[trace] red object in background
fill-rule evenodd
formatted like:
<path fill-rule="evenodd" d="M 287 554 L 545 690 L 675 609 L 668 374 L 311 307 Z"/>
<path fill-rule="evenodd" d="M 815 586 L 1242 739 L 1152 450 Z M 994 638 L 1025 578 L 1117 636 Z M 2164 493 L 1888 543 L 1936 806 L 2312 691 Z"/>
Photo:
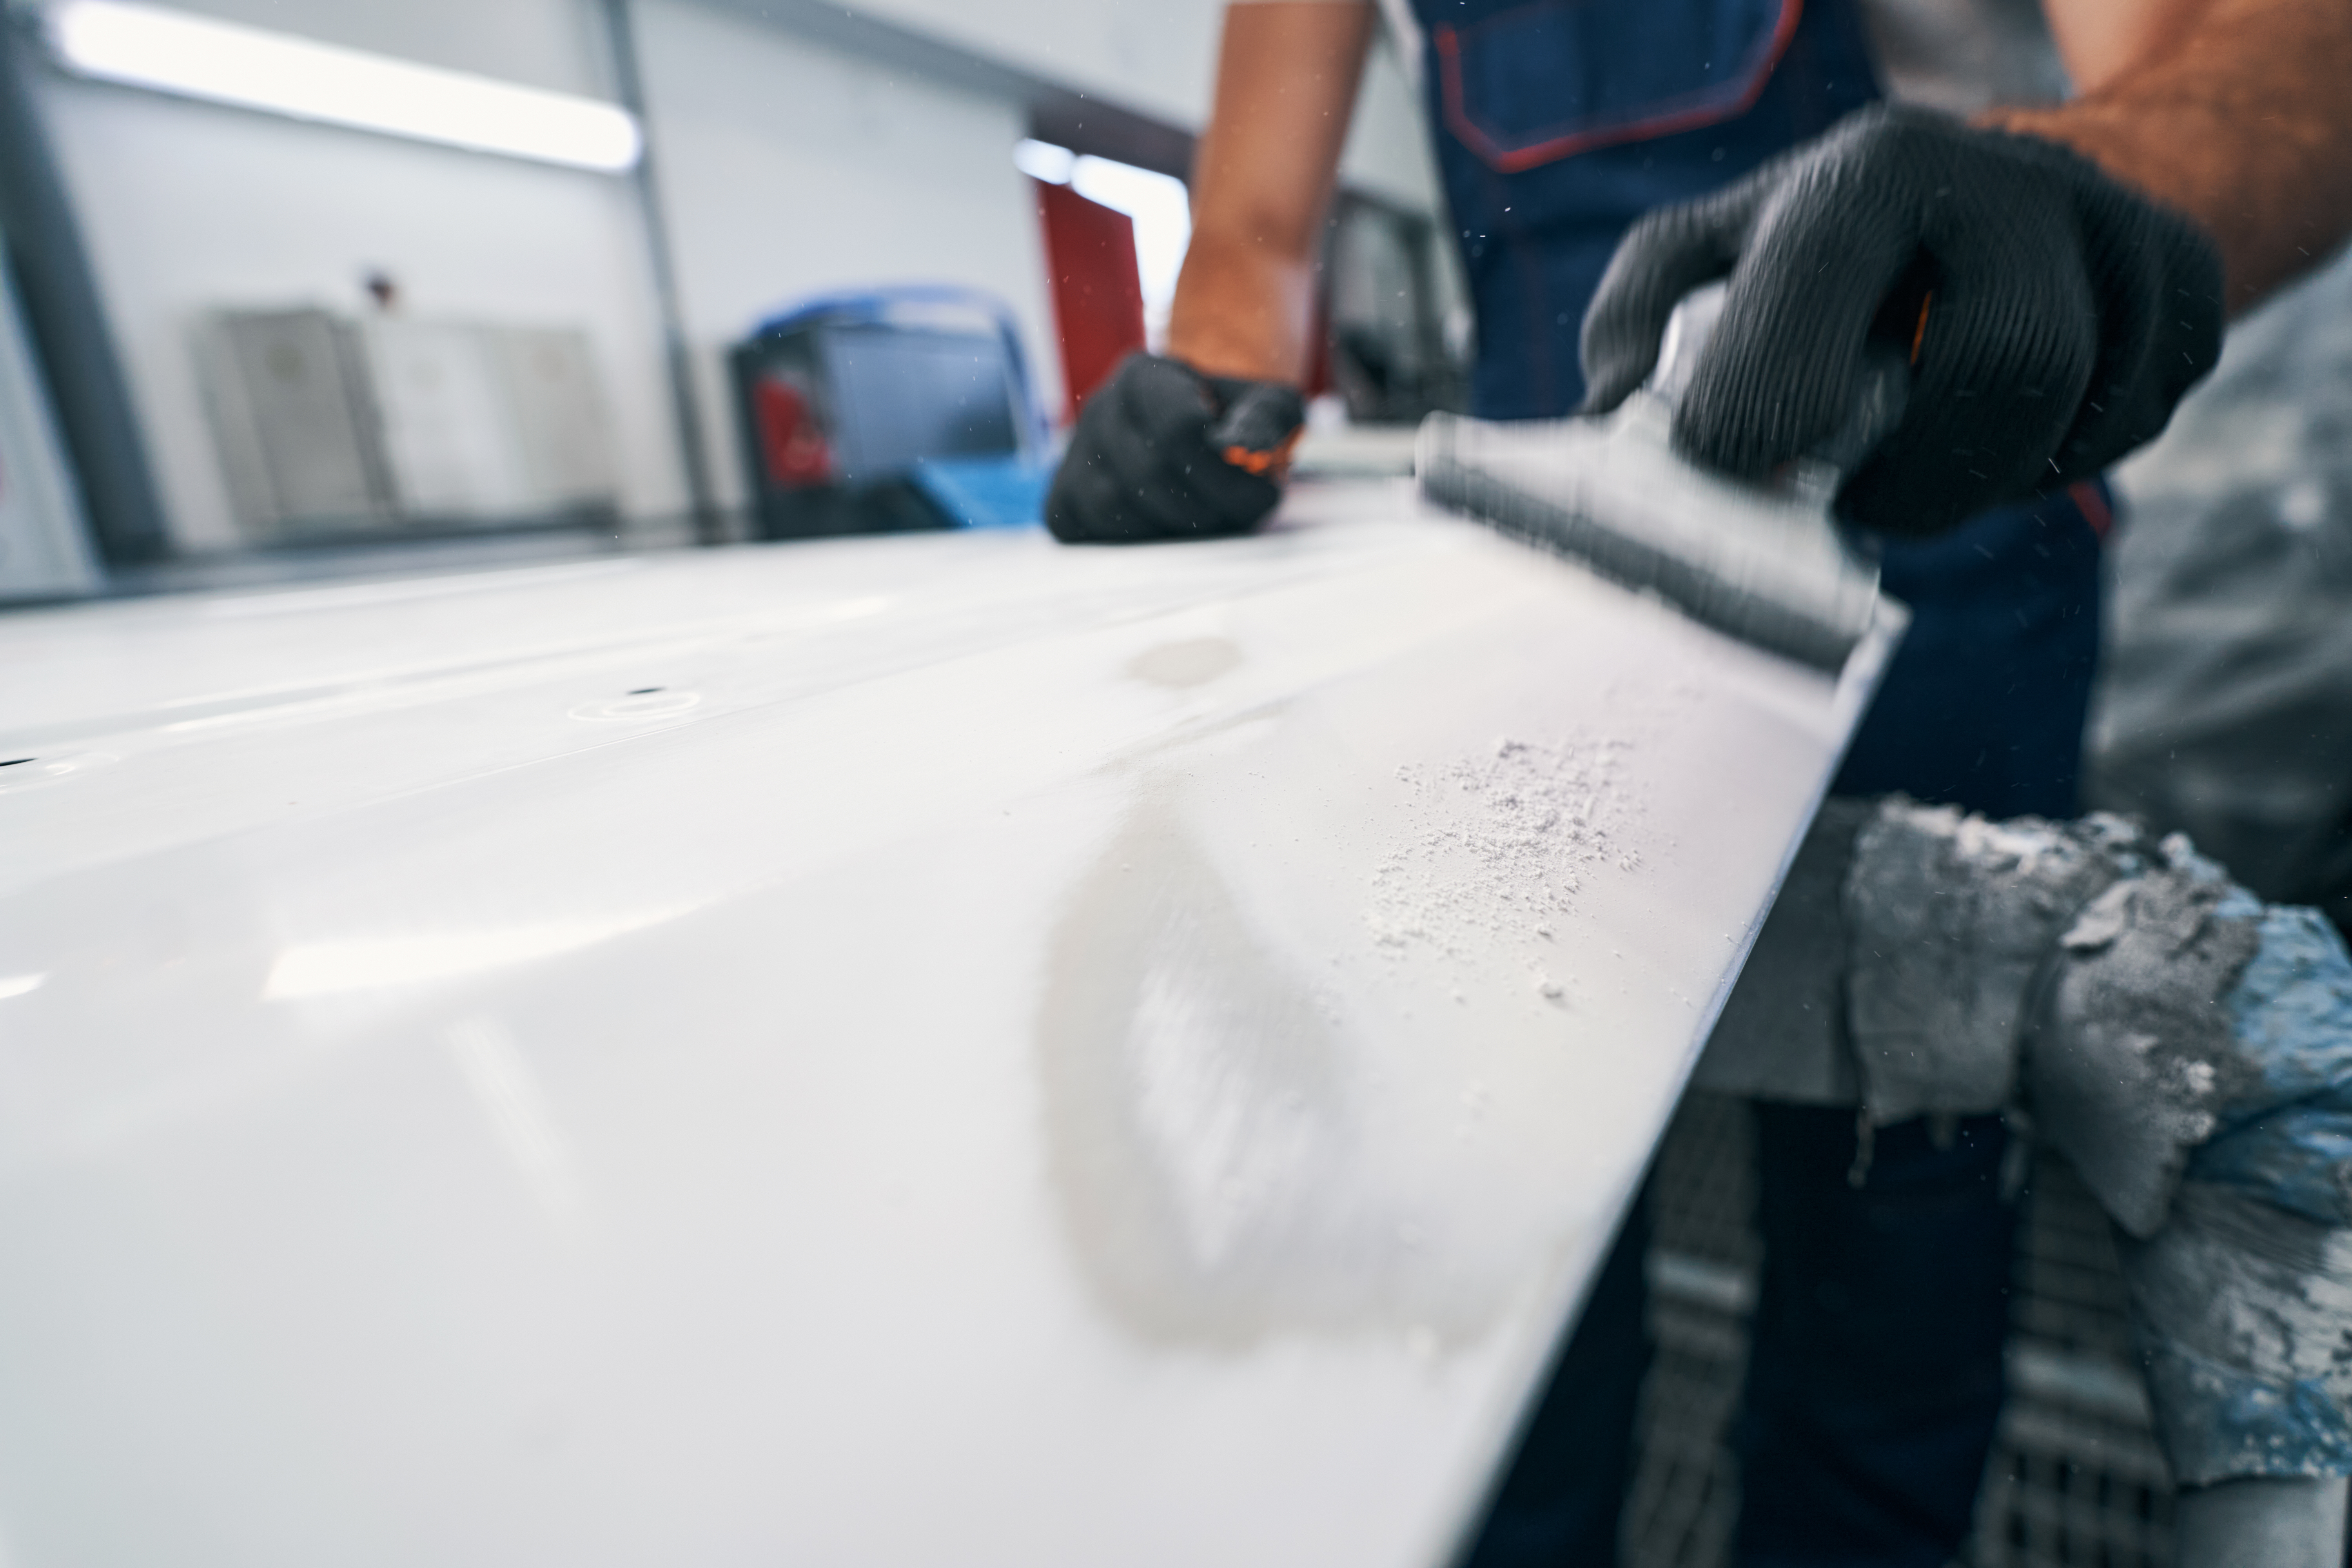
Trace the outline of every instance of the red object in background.
<path fill-rule="evenodd" d="M 832 457 L 827 440 L 805 390 L 777 375 L 768 374 L 760 377 L 753 390 L 753 405 L 762 461 L 771 481 L 782 487 L 802 487 L 824 482 L 832 477 Z"/>
<path fill-rule="evenodd" d="M 1087 395 L 1100 385 L 1127 354 L 1146 347 L 1143 302 L 1131 219 L 1126 215 L 1082 197 L 1067 186 L 1036 182 L 1067 397 L 1065 420 L 1074 420 Z"/>

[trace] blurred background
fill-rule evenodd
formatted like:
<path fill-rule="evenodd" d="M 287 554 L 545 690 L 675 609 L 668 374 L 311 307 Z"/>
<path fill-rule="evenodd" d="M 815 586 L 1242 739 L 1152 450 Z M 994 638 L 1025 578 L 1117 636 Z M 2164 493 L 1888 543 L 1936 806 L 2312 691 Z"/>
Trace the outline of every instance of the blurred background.
<path fill-rule="evenodd" d="M 910 526 L 930 520 L 901 482 L 919 457 L 1051 457 L 1052 432 L 1117 360 L 1160 331 L 1189 232 L 1184 176 L 1208 99 L 1220 8 L 1213 0 L 1120 0 L 1074 7 L 1031 0 L 884 0 L 847 6 L 786 0 L 206 0 L 166 6 L 22 0 L 10 6 L 0 201 L 17 346 L 5 392 L 23 411 L 14 445 L 55 447 L 60 481 L 8 530 L 0 588 L 11 599 L 196 580 L 253 552 L 588 528 L 635 543 Z M 1415 106 L 1392 52 L 1381 51 L 1349 142 L 1326 268 L 1318 421 L 1412 419 L 1451 398 L 1465 331 Z"/>

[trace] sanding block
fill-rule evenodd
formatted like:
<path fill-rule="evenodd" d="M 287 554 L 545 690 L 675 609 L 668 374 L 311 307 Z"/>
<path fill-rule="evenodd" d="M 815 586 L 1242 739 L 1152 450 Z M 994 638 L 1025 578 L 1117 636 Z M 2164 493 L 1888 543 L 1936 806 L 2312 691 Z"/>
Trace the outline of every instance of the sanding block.
<path fill-rule="evenodd" d="M 1909 370 L 1900 353 L 1873 346 L 1854 409 L 1838 437 L 1768 484 L 1748 483 L 1706 470 L 1674 452 L 1669 438 L 1675 407 L 1723 304 L 1726 287 L 1718 282 L 1682 300 L 1667 327 L 1656 372 L 1614 412 L 1597 416 L 1496 424 L 1438 413 L 1423 422 L 1416 454 L 1418 482 L 1425 499 L 1576 562 L 1613 583 L 1662 599 L 1692 619 L 1770 652 L 1835 674 L 1874 625 L 1906 614 L 1882 593 L 1871 548 L 1837 522 L 1832 509 L 1842 480 L 1901 419 Z"/>

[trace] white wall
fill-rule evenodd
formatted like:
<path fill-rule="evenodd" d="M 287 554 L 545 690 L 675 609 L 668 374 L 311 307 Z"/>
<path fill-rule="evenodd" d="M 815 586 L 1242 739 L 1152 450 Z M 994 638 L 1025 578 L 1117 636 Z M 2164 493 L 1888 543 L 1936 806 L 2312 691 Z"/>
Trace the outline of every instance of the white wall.
<path fill-rule="evenodd" d="M 853 0 L 848 8 L 927 36 L 1057 85 L 1100 94 L 1128 107 L 1189 129 L 1198 129 L 1208 105 L 1223 0 Z"/>
<path fill-rule="evenodd" d="M 1059 406 L 1058 365 L 1034 195 L 1012 163 L 1012 148 L 1026 128 L 1019 106 L 900 78 L 874 64 L 819 48 L 750 20 L 675 0 L 647 0 L 637 10 L 639 45 L 688 325 L 704 373 L 716 479 L 726 500 L 740 500 L 745 481 L 719 358 L 724 346 L 777 307 L 821 290 L 892 281 L 945 281 L 982 288 L 1013 307 L 1047 406 Z"/>
<path fill-rule="evenodd" d="M 1210 106 L 1224 0 L 851 0 L 844 8 L 900 27 L 1060 87 L 1096 96 L 1187 130 L 1199 130 Z M 1418 103 L 1391 50 L 1377 51 L 1343 162 L 1343 175 L 1351 184 L 1425 211 L 1436 200 Z"/>

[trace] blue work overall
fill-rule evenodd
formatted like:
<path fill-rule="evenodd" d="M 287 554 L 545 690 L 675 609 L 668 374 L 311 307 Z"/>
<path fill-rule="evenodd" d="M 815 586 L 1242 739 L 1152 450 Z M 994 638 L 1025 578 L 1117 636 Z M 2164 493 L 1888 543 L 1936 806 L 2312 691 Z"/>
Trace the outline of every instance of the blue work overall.
<path fill-rule="evenodd" d="M 2001 1361 L 2014 1210 L 1999 1185 L 2006 1136 L 1998 1117 L 1969 1119 L 1944 1142 L 1920 1122 L 1877 1130 L 1864 1184 L 1853 1185 L 1857 1132 L 1852 1110 L 1759 1104 L 1759 1220 L 1768 1250 L 1737 1444 L 1743 1459 L 1743 1503 L 1733 1554 L 1742 1568 L 1785 1564 L 1939 1568 L 1965 1539 L 2003 1393 Z M 1577 349 L 1582 315 L 1620 237 L 1643 212 L 1713 191 L 1879 95 L 1854 0 L 1414 0 L 1426 38 L 1425 85 L 1437 150 L 1477 318 L 1474 410 L 1486 418 L 1551 417 L 1573 411 L 1583 392 Z M 2105 489 L 2076 490 L 1988 513 L 1935 542 L 1887 543 L 1883 580 L 1916 618 L 1833 786 L 1841 794 L 1904 793 L 2000 816 L 2073 816 L 2084 723 L 2097 651 Z M 1637 1202 L 1528 1426 L 1469 1561 L 1480 1568 L 1612 1563 L 1646 1348 L 1643 1267 L 1646 1202 Z"/>

